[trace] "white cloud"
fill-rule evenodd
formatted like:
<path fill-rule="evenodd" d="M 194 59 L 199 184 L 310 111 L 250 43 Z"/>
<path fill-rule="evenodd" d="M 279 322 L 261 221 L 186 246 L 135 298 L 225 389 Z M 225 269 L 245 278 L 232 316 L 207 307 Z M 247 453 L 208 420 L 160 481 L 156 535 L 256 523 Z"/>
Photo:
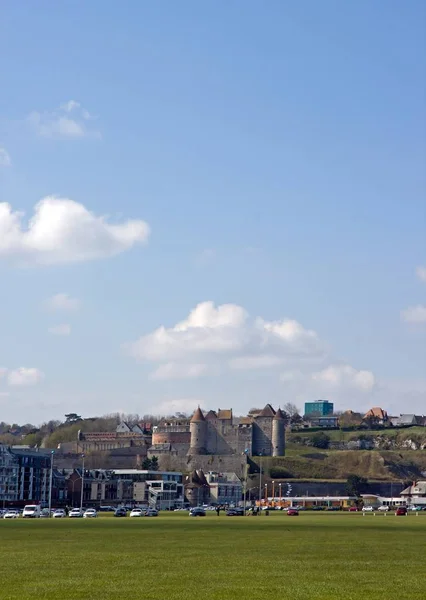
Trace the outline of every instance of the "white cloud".
<path fill-rule="evenodd" d="M 417 266 L 416 272 L 417 276 L 421 281 L 426 282 L 426 266 L 419 266 L 418 268 Z"/>
<path fill-rule="evenodd" d="M 11 166 L 11 159 L 9 154 L 4 147 L 0 147 L 0 167 L 7 167 Z"/>
<path fill-rule="evenodd" d="M 401 316 L 402 320 L 408 323 L 419 324 L 426 323 L 426 306 L 422 305 L 418 305 L 409 307 L 401 312 Z"/>
<path fill-rule="evenodd" d="M 49 328 L 48 330 L 50 334 L 62 336 L 67 336 L 71 334 L 71 326 L 68 324 L 59 324 L 61 325 L 54 326 Z"/>
<path fill-rule="evenodd" d="M 7 381 L 10 386 L 31 386 L 36 384 L 40 382 L 44 377 L 44 373 L 36 368 L 29 368 L 21 367 L 14 370 L 9 371 L 7 375 Z"/>
<path fill-rule="evenodd" d="M 208 365 L 200 363 L 188 364 L 184 364 L 171 362 L 160 365 L 151 375 L 151 379 L 157 380 L 180 379 L 187 379 L 199 377 L 208 373 Z"/>
<path fill-rule="evenodd" d="M 0 203 L 0 258 L 10 258 L 23 265 L 51 265 L 86 261 L 109 257 L 123 252 L 138 243 L 146 242 L 149 236 L 149 226 L 143 220 L 129 220 L 121 224 L 109 224 L 104 216 L 96 216 L 81 204 L 69 199 L 47 196 L 35 205 L 34 214 L 28 223 L 28 227 L 22 226 L 22 212 L 13 212 L 9 203 Z"/>
<path fill-rule="evenodd" d="M 193 399 L 188 399 L 184 398 L 182 399 L 176 399 L 164 400 L 153 406 L 148 410 L 154 414 L 161 415 L 170 415 L 180 413 L 192 414 L 199 405 L 201 405 L 199 400 Z"/>
<path fill-rule="evenodd" d="M 28 117 L 28 122 L 40 136 L 58 139 L 78 139 L 86 137 L 101 137 L 99 132 L 88 127 L 87 121 L 91 119 L 90 113 L 82 107 L 80 103 L 70 99 L 51 112 L 47 111 L 44 112 L 32 111 Z"/>
<path fill-rule="evenodd" d="M 56 311 L 74 311 L 80 309 L 80 300 L 72 297 L 66 293 L 58 293 L 47 300 L 46 305 L 49 310 Z"/>
<path fill-rule="evenodd" d="M 0 368 L 0 379 L 2 379 L 7 374 L 8 370 L 7 368 L 1 367 Z"/>
<path fill-rule="evenodd" d="M 312 374 L 312 379 L 316 382 L 332 388 L 355 388 L 360 391 L 365 392 L 372 392 L 376 382 L 373 374 L 371 371 L 363 370 L 357 370 L 349 365 L 331 365 L 318 372 Z"/>
<path fill-rule="evenodd" d="M 163 326 L 131 343 L 126 345 L 127 351 L 138 360 L 161 364 L 152 376 L 158 379 L 167 373 L 169 378 L 180 373 L 189 373 L 193 376 L 204 374 L 213 368 L 217 370 L 227 366 L 234 369 L 269 368 L 276 366 L 286 360 L 319 360 L 324 356 L 325 346 L 314 331 L 306 329 L 296 321 L 287 319 L 279 321 L 269 322 L 261 318 L 251 319 L 244 308 L 233 304 L 226 304 L 216 307 L 212 301 L 199 303 L 190 313 L 186 319 L 169 328 Z"/>
<path fill-rule="evenodd" d="M 257 369 L 268 368 L 276 366 L 282 364 L 283 358 L 277 356 L 265 354 L 258 354 L 260 355 L 247 356 L 243 356 L 237 357 L 230 359 L 229 363 L 229 367 L 233 369 L 239 369 L 243 370 L 248 369 Z"/>

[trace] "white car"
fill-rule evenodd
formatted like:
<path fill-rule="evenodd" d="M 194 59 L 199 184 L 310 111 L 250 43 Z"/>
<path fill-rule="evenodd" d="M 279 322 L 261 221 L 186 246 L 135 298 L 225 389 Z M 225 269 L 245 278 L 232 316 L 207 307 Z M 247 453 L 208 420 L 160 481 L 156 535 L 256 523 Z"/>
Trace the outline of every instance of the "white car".
<path fill-rule="evenodd" d="M 97 517 L 97 513 L 96 509 L 92 508 L 90 508 L 86 510 L 83 515 L 84 518 L 95 518 Z"/>
<path fill-rule="evenodd" d="M 158 511 L 154 509 L 149 509 L 145 512 L 145 516 L 148 517 L 157 517 L 158 515 Z"/>
<path fill-rule="evenodd" d="M 144 511 L 140 508 L 134 508 L 130 513 L 130 517 L 143 517 L 144 515 Z"/>
<path fill-rule="evenodd" d="M 388 512 L 389 510 L 389 506 L 382 505 L 380 506 L 379 506 L 377 510 L 381 512 Z"/>
<path fill-rule="evenodd" d="M 364 506 L 362 509 L 363 512 L 374 512 L 374 510 L 375 510 L 373 506 Z"/>
<path fill-rule="evenodd" d="M 83 511 L 78 508 L 74 508 L 68 513 L 69 518 L 79 518 L 83 517 Z"/>
<path fill-rule="evenodd" d="M 63 509 L 57 509 L 53 511 L 52 518 L 65 518 L 66 516 L 66 511 Z"/>
<path fill-rule="evenodd" d="M 19 512 L 15 510 L 8 510 L 4 513 L 3 518 L 4 519 L 15 519 L 19 517 Z"/>

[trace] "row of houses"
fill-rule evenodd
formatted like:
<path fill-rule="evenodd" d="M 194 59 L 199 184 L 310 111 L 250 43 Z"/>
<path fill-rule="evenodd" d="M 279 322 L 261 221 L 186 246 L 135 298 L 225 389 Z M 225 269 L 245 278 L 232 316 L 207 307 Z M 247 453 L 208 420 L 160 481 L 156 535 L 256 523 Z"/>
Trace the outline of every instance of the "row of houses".
<path fill-rule="evenodd" d="M 96 505 L 145 504 L 161 510 L 181 507 L 185 504 L 196 505 L 201 503 L 230 504 L 238 503 L 242 496 L 242 483 L 235 473 L 226 473 L 194 471 L 185 476 L 180 472 L 133 469 L 85 469 L 83 465 L 79 468 L 61 470 L 54 467 L 54 455 L 52 451 L 43 449 L 11 448 L 0 444 L 0 503 L 16 506 L 31 502 L 47 505 L 51 489 L 52 505 L 59 506 L 66 505 L 79 506 L 82 500 L 84 506 Z"/>

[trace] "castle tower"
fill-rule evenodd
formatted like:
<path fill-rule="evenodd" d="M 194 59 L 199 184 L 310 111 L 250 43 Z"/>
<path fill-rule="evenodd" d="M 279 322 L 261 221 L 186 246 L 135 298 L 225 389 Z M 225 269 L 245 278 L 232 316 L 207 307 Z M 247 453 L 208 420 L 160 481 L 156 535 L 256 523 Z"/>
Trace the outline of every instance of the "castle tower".
<path fill-rule="evenodd" d="M 199 406 L 190 420 L 190 446 L 188 454 L 191 455 L 207 454 L 207 423 Z"/>
<path fill-rule="evenodd" d="M 272 421 L 272 456 L 283 456 L 285 452 L 285 419 L 280 407 L 275 414 Z"/>

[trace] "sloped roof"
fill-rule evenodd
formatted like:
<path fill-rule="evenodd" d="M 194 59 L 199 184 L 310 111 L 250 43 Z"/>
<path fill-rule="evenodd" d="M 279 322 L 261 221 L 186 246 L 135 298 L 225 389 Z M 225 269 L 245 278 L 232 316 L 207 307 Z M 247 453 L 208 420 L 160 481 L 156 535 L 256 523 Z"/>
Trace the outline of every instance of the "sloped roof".
<path fill-rule="evenodd" d="M 408 487 L 401 492 L 400 495 L 405 496 L 417 495 L 418 496 L 426 496 L 426 481 L 418 481 L 413 483 L 413 485 Z"/>
<path fill-rule="evenodd" d="M 282 412 L 280 408 L 279 407 L 276 413 L 275 412 L 274 420 L 285 420 L 284 414 Z"/>
<path fill-rule="evenodd" d="M 368 418 L 373 417 L 383 420 L 387 420 L 387 412 L 381 408 L 379 407 L 373 407 L 364 415 L 364 419 Z"/>
<path fill-rule="evenodd" d="M 190 422 L 192 423 L 197 422 L 204 422 L 205 420 L 204 416 L 199 406 L 194 413 L 192 417 Z"/>
<path fill-rule="evenodd" d="M 217 413 L 215 411 L 211 410 L 209 410 L 209 412 L 205 415 L 205 419 L 207 420 L 216 419 L 217 417 Z"/>
<path fill-rule="evenodd" d="M 240 425 L 245 425 L 252 424 L 253 422 L 253 418 L 249 416 L 245 417 L 240 417 L 239 422 Z"/>
<path fill-rule="evenodd" d="M 218 409 L 218 414 L 217 412 L 218 419 L 231 420 L 232 420 L 232 409 Z"/>
<path fill-rule="evenodd" d="M 269 404 L 268 403 L 258 415 L 255 415 L 255 417 L 274 417 L 275 415 L 275 411 L 271 405 Z"/>

